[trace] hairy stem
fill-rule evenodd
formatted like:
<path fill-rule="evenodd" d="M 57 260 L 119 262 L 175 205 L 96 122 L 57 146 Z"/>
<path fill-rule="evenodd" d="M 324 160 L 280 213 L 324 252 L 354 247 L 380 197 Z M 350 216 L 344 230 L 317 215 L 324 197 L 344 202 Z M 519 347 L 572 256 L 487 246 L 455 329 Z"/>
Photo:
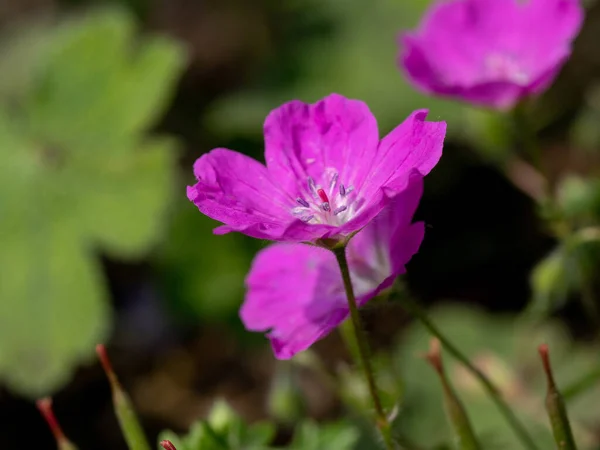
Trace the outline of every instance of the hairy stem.
<path fill-rule="evenodd" d="M 387 450 L 394 450 L 394 445 L 391 434 L 391 427 L 382 405 L 376 385 L 373 371 L 370 360 L 370 354 L 366 337 L 361 321 L 351 280 L 346 255 L 345 247 L 341 247 L 333 250 L 337 259 L 340 268 L 349 307 L 351 320 L 353 327 L 355 348 L 350 350 L 358 356 L 360 365 L 363 369 L 375 410 L 377 422 L 377 426 L 381 433 L 385 446 Z"/>

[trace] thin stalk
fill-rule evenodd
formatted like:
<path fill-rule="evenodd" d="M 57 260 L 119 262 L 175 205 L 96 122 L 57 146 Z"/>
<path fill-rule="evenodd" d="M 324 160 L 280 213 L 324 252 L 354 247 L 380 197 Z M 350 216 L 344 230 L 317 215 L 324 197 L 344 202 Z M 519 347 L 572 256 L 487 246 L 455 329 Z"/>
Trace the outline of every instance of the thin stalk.
<path fill-rule="evenodd" d="M 359 358 L 360 365 L 363 369 L 375 410 L 377 422 L 377 426 L 383 438 L 384 443 L 387 450 L 394 450 L 394 445 L 391 433 L 391 427 L 380 400 L 370 360 L 370 354 L 366 337 L 361 321 L 351 280 L 346 254 L 345 247 L 341 247 L 333 250 L 339 265 L 349 306 L 351 320 L 354 332 L 356 347 L 356 352 Z"/>
<path fill-rule="evenodd" d="M 429 331 L 434 336 L 439 339 L 444 348 L 456 359 L 464 365 L 466 369 L 474 375 L 498 408 L 525 448 L 532 450 L 538 450 L 537 446 L 525 428 L 504 400 L 498 388 L 476 367 L 470 362 L 468 358 L 455 347 L 441 332 L 433 322 L 429 318 L 425 310 L 416 302 L 411 299 L 407 296 L 403 296 L 401 300 L 406 309 L 418 319 Z"/>

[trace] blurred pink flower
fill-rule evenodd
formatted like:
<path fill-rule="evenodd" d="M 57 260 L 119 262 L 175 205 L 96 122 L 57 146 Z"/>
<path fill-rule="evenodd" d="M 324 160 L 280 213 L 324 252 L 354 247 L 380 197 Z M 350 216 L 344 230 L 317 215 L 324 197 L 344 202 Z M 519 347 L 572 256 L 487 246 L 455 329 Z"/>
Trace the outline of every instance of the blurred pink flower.
<path fill-rule="evenodd" d="M 577 35 L 583 20 L 583 11 L 578 0 L 452 0 L 435 2 L 426 14 L 418 30 L 400 35 L 401 53 L 399 62 L 411 81 L 421 90 L 427 93 L 438 94 L 497 109 L 510 109 L 524 97 L 541 92 L 550 85 L 570 55 L 572 42 Z"/>
<path fill-rule="evenodd" d="M 327 239 L 342 241 L 364 227 L 384 208 L 387 203 L 406 188 L 410 173 L 416 171 L 425 176 L 440 159 L 446 127 L 445 122 L 426 122 L 427 110 L 416 111 L 380 141 L 376 120 L 365 103 L 333 94 L 314 104 L 307 104 L 297 101 L 287 103 L 269 113 L 264 125 L 266 166 L 247 156 L 227 149 L 215 149 L 199 158 L 194 165 L 194 172 L 198 182 L 187 190 L 188 198 L 206 215 L 225 224 L 213 230 L 217 235 L 237 231 L 253 237 L 278 241 L 311 242 Z"/>
<path fill-rule="evenodd" d="M 250 331 L 266 332 L 277 359 L 288 359 L 298 352 L 303 351 L 328 334 L 349 316 L 349 311 L 340 270 L 333 252 L 318 247 L 302 244 L 278 243 L 264 249 L 256 257 L 246 281 L 247 293 L 239 314 L 245 326 Z M 405 265 L 418 250 L 424 235 L 424 226 L 423 222 L 411 223 L 422 193 L 422 177 L 415 173 L 410 179 L 407 188 L 390 202 L 382 212 L 350 241 L 346 250 L 351 278 L 359 307 L 363 305 L 383 290 L 391 286 L 395 278 L 405 271 Z"/>

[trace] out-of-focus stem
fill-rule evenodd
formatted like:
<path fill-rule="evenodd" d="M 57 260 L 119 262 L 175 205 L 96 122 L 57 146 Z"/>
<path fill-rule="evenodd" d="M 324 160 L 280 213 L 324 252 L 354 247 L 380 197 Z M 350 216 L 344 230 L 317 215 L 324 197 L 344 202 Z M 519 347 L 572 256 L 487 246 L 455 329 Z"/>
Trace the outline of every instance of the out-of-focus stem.
<path fill-rule="evenodd" d="M 73 443 L 69 441 L 62 430 L 59 423 L 54 414 L 52 407 L 52 398 L 44 398 L 36 401 L 36 406 L 48 424 L 55 438 L 59 450 L 77 450 L 77 447 Z"/>
<path fill-rule="evenodd" d="M 386 449 L 390 450 L 394 450 L 394 444 L 392 439 L 391 426 L 383 408 L 376 385 L 374 376 L 370 360 L 370 354 L 366 337 L 360 317 L 348 266 L 345 247 L 340 247 L 333 250 L 338 262 L 340 269 L 349 307 L 351 320 L 355 337 L 356 353 L 360 359 L 359 364 L 363 370 L 375 410 L 377 422 L 377 426 L 381 433 Z"/>
<path fill-rule="evenodd" d="M 427 360 L 439 376 L 442 385 L 444 396 L 444 401 L 449 420 L 455 432 L 457 440 L 458 446 L 461 450 L 479 450 L 481 449 L 469 420 L 465 409 L 450 383 L 444 371 L 439 340 L 433 337 L 430 347 L 430 351 L 426 355 Z"/>
<path fill-rule="evenodd" d="M 150 450 L 150 446 L 143 431 L 128 395 L 123 389 L 113 369 L 103 344 L 96 347 L 96 352 L 106 374 L 111 386 L 114 409 L 122 431 L 128 446 L 130 450 Z"/>
<path fill-rule="evenodd" d="M 429 318 L 425 310 L 416 302 L 407 296 L 401 296 L 402 305 L 427 328 L 432 335 L 439 339 L 444 348 L 455 358 L 463 364 L 467 370 L 473 374 L 496 405 L 526 449 L 531 450 L 538 450 L 537 446 L 525 428 L 504 400 L 499 390 L 487 377 L 487 376 L 471 363 L 467 357 L 455 347 L 449 339 L 445 337 L 433 322 Z"/>
<path fill-rule="evenodd" d="M 539 352 L 547 379 L 547 384 L 546 407 L 550 420 L 556 444 L 559 450 L 577 450 L 574 438 L 571 429 L 566 409 L 563 399 L 555 384 L 550 362 L 548 346 L 544 344 L 538 347 Z"/>

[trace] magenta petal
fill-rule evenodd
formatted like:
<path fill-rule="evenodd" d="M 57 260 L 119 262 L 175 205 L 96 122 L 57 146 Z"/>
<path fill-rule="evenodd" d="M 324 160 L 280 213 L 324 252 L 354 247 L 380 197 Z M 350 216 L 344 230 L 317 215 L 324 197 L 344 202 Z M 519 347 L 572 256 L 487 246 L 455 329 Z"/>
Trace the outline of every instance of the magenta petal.
<path fill-rule="evenodd" d="M 349 99 L 337 94 L 332 94 L 314 104 L 308 104 L 298 101 L 291 101 L 272 111 L 265 120 L 264 128 L 265 142 L 265 157 L 268 169 L 274 180 L 289 192 L 298 191 L 298 186 L 303 189 L 308 178 L 312 177 L 317 184 L 328 184 L 330 179 L 324 179 L 333 169 L 348 186 L 354 183 L 354 176 L 364 158 L 371 158 L 376 149 L 379 140 L 377 122 L 366 104 L 362 101 Z"/>
<path fill-rule="evenodd" d="M 194 186 L 188 187 L 188 198 L 205 214 L 214 219 L 225 223 L 226 227 L 220 227 L 215 231 L 220 234 L 232 231 L 241 231 L 253 237 L 271 239 L 278 236 L 287 224 L 283 220 L 291 220 L 285 201 L 289 204 L 291 200 L 272 182 L 265 166 L 255 160 L 237 152 L 225 149 L 215 149 L 199 158 L 194 165 L 194 173 L 198 181 Z"/>
<path fill-rule="evenodd" d="M 431 6 L 418 29 L 401 37 L 400 44 L 402 48 L 399 63 L 411 81 L 422 91 L 460 99 L 473 103 L 499 109 L 509 109 L 525 97 L 541 91 L 550 84 L 570 54 L 572 42 L 579 31 L 583 20 L 583 10 L 578 0 L 456 0 L 438 1 Z"/>
<path fill-rule="evenodd" d="M 300 244 L 275 244 L 261 251 L 254 260 L 251 270 L 246 280 L 248 291 L 240 313 L 242 321 L 248 330 L 267 332 L 277 359 L 288 359 L 296 353 L 305 349 L 327 334 L 347 317 L 348 313 L 340 274 L 333 254 L 329 251 L 316 247 Z"/>
<path fill-rule="evenodd" d="M 366 177 L 361 194 L 364 198 L 369 199 L 375 194 L 378 188 L 382 188 L 391 183 L 396 179 L 407 178 L 411 172 L 417 171 L 424 176 L 435 166 L 441 157 L 446 128 L 446 122 L 426 122 L 427 110 L 420 110 L 414 112 L 402 123 L 381 140 L 374 160 L 364 172 Z"/>

